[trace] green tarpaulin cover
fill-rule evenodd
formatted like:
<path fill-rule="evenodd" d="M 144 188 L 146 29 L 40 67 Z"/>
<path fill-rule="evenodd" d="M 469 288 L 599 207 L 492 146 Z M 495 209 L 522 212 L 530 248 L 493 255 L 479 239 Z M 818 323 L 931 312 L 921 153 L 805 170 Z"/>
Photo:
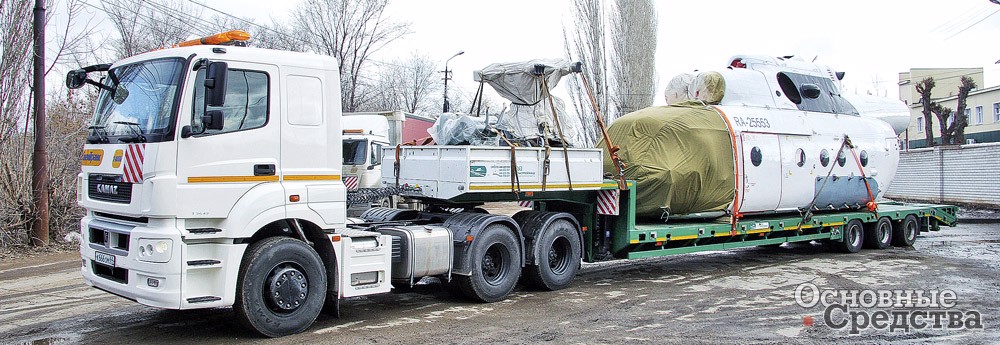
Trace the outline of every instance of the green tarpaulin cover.
<path fill-rule="evenodd" d="M 726 210 L 734 199 L 735 191 L 734 161 L 733 146 L 728 129 L 720 114 L 700 101 L 687 101 L 672 105 L 646 108 L 623 116 L 614 121 L 607 130 L 612 143 L 621 147 L 619 154 L 626 165 L 625 178 L 637 182 L 636 216 L 644 218 L 661 217 L 665 209 L 672 215 L 677 215 Z M 618 176 L 605 147 L 604 172 Z"/>

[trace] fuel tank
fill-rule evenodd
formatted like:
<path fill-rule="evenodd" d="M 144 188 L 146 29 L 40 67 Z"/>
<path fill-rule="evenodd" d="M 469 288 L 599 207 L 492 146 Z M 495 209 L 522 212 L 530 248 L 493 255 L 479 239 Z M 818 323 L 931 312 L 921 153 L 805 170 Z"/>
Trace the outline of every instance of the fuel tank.
<path fill-rule="evenodd" d="M 645 218 L 665 218 L 672 216 L 727 213 L 742 215 L 801 211 L 807 208 L 822 210 L 860 209 L 886 192 L 894 176 L 899 158 L 897 135 L 889 124 L 876 118 L 865 116 L 840 94 L 840 80 L 844 75 L 824 66 L 793 59 L 756 56 L 736 56 L 730 60 L 729 68 L 714 72 L 701 72 L 687 88 L 688 98 L 666 106 L 651 107 L 622 116 L 611 124 L 608 133 L 613 143 L 621 147 L 619 154 L 626 165 L 625 178 L 637 181 L 637 216 Z M 610 158 L 605 156 L 605 172 L 617 174 Z"/>

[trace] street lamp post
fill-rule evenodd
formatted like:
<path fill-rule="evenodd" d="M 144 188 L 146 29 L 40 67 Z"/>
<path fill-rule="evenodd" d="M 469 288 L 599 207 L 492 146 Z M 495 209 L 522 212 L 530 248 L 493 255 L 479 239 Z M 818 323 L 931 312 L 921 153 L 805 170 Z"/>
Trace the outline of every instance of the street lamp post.
<path fill-rule="evenodd" d="M 448 63 L 451 59 L 460 55 L 464 54 L 464 51 L 460 51 L 455 54 L 446 60 L 444 72 L 444 91 L 443 112 L 445 113 L 449 112 L 450 108 L 448 97 L 448 81 L 450 78 L 450 72 L 447 67 Z"/>

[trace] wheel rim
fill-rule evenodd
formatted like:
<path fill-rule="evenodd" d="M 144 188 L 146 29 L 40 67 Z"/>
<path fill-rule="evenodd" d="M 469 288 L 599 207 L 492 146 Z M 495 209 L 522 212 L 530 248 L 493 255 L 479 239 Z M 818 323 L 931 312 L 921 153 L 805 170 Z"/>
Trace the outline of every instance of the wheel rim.
<path fill-rule="evenodd" d="M 860 226 L 854 225 L 849 228 L 849 234 L 851 242 L 851 245 L 854 247 L 860 246 L 862 239 L 860 230 Z"/>
<path fill-rule="evenodd" d="M 907 222 L 904 227 L 904 235 L 907 240 L 911 242 L 915 240 L 916 232 L 916 222 Z"/>
<path fill-rule="evenodd" d="M 548 260 L 550 271 L 556 274 L 561 274 L 565 273 L 569 266 L 571 246 L 568 239 L 564 237 L 557 237 L 554 241 L 548 252 Z"/>
<path fill-rule="evenodd" d="M 505 279 L 508 270 L 507 268 L 507 264 L 510 260 L 506 246 L 499 243 L 493 243 L 487 250 L 482 259 L 481 268 L 486 282 L 492 285 L 500 285 Z"/>
<path fill-rule="evenodd" d="M 883 222 L 879 224 L 877 229 L 878 233 L 878 238 L 881 243 L 887 243 L 890 241 L 891 225 L 887 222 Z"/>
<path fill-rule="evenodd" d="M 269 272 L 264 289 L 264 296 L 270 309 L 276 312 L 283 313 L 290 313 L 298 309 L 304 302 L 308 293 L 308 279 L 299 266 L 289 262 L 285 262 L 276 266 Z"/>

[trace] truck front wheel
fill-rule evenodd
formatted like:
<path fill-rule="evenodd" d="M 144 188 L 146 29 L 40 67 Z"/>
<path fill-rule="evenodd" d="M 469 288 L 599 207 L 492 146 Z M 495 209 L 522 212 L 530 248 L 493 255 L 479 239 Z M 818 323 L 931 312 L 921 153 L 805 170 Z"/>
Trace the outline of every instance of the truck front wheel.
<path fill-rule="evenodd" d="M 572 281 L 580 266 L 581 251 L 579 233 L 570 221 L 562 220 L 555 220 L 532 241 L 537 250 L 538 255 L 535 259 L 535 264 L 526 266 L 524 272 L 524 279 L 526 284 L 535 288 L 547 290 L 558 290 L 567 287 Z"/>
<path fill-rule="evenodd" d="M 271 237 L 252 244 L 244 256 L 239 273 L 234 310 L 238 319 L 246 327 L 268 337 L 276 337 L 298 333 L 309 327 L 315 320 L 323 308 L 327 287 L 327 280 L 323 264 L 315 250 L 302 241 L 285 237 Z"/>
<path fill-rule="evenodd" d="M 495 302 L 505 299 L 512 291 L 519 278 L 521 269 L 521 258 L 518 239 L 510 228 L 501 224 L 492 224 L 484 229 L 474 240 L 472 244 L 472 255 L 470 259 L 472 271 L 470 276 L 454 276 L 453 282 L 467 298 L 483 302 Z"/>

